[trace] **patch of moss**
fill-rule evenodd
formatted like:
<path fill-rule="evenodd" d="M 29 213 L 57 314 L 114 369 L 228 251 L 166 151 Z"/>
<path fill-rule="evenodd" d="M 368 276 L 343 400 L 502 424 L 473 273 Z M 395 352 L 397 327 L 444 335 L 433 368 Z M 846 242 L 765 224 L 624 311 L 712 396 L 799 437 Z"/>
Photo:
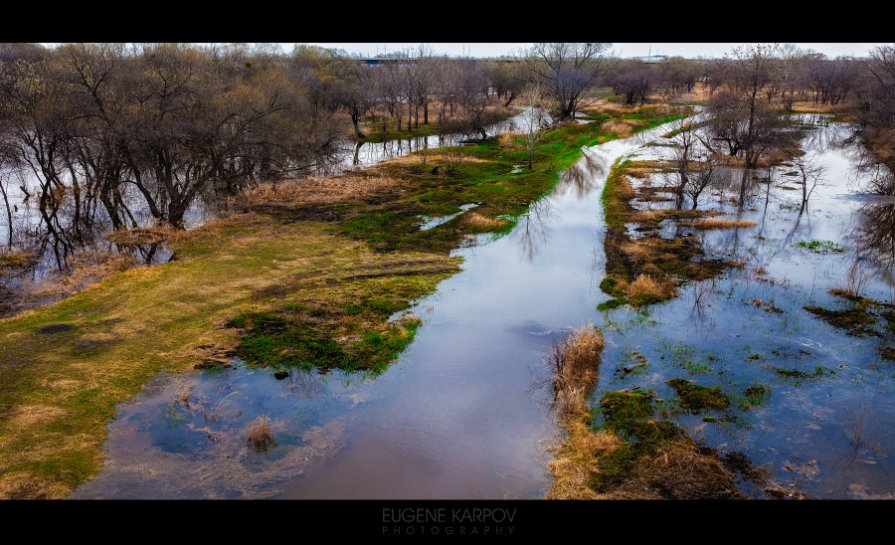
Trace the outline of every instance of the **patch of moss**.
<path fill-rule="evenodd" d="M 873 328 L 877 323 L 877 318 L 866 306 L 860 305 L 849 308 L 838 310 L 833 310 L 813 305 L 803 307 L 809 312 L 833 326 L 845 330 L 848 334 L 861 337 L 868 336 L 880 336 L 881 334 Z"/>
<path fill-rule="evenodd" d="M 626 302 L 624 299 L 616 298 L 614 299 L 610 299 L 597 305 L 597 310 L 604 312 L 613 310 L 626 304 Z"/>
<path fill-rule="evenodd" d="M 880 349 L 880 356 L 886 360 L 895 361 L 895 346 L 890 345 L 886 345 Z"/>
<path fill-rule="evenodd" d="M 808 379 L 821 377 L 827 375 L 834 375 L 836 372 L 831 369 L 821 366 L 816 366 L 814 370 L 810 372 L 806 372 L 795 369 L 790 369 L 772 365 L 766 367 L 782 377 L 797 379 Z"/>
<path fill-rule="evenodd" d="M 611 275 L 606 275 L 599 286 L 602 291 L 618 299 L 613 300 L 617 302 L 610 308 L 614 308 L 624 303 L 625 291 L 620 287 L 618 279 Z"/>
<path fill-rule="evenodd" d="M 720 387 L 704 387 L 683 379 L 672 379 L 665 382 L 676 391 L 679 401 L 681 407 L 691 413 L 695 414 L 704 410 L 715 409 L 727 409 L 730 405 L 730 401 L 727 395 L 722 391 Z"/>
<path fill-rule="evenodd" d="M 761 405 L 769 398 L 771 390 L 767 385 L 761 384 L 758 384 L 747 387 L 743 392 L 744 399 L 740 403 L 741 408 L 747 410 L 753 407 Z"/>
<path fill-rule="evenodd" d="M 652 417 L 653 392 L 621 390 L 606 392 L 599 401 L 605 425 L 620 430 L 625 430 L 636 420 Z"/>

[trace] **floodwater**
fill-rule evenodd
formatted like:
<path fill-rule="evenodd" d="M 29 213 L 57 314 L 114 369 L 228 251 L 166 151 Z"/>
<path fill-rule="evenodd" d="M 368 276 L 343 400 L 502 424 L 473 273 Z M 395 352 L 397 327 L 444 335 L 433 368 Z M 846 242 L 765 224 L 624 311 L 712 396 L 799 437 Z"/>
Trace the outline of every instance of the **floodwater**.
<path fill-rule="evenodd" d="M 598 196 L 612 161 L 669 129 L 663 126 L 635 138 L 615 141 L 587 150 L 577 165 L 564 174 L 554 194 L 531 207 L 509 235 L 496 239 L 486 234 L 474 245 L 455 251 L 464 257 L 463 271 L 439 284 L 437 291 L 411 309 L 424 320 L 414 340 L 392 367 L 378 377 L 291 373 L 289 378 L 277 382 L 271 369 L 252 369 L 236 364 L 232 369 L 158 380 L 129 403 L 123 404 L 115 421 L 110 424 L 106 467 L 96 479 L 77 490 L 74 497 L 271 497 L 300 498 L 542 498 L 548 484 L 546 447 L 555 440 L 555 425 L 542 393 L 529 391 L 552 339 L 565 337 L 571 329 L 601 318 L 594 305 L 602 299 L 597 287 L 605 269 L 602 246 L 603 223 Z M 259 416 L 270 417 L 276 430 L 276 446 L 263 456 L 253 452 L 245 445 L 245 427 Z"/>
<path fill-rule="evenodd" d="M 12 223 L 14 247 L 27 248 L 39 255 L 35 262 L 26 267 L 3 271 L 0 275 L 0 294 L 7 302 L 0 301 L 0 318 L 12 315 L 25 309 L 52 303 L 58 300 L 60 296 L 36 297 L 34 293 L 46 292 L 42 288 L 59 274 L 60 263 L 45 230 L 36 202 L 39 184 L 32 173 L 0 171 L 0 181 L 6 189 L 10 205 L 13 209 Z M 354 169 L 362 169 L 383 161 L 403 156 L 425 149 L 460 145 L 467 139 L 481 136 L 477 133 L 452 133 L 377 143 L 345 141 L 336 153 L 321 163 L 315 171 L 316 175 L 333 175 Z M 112 230 L 111 222 L 104 210 L 98 208 L 95 212 L 93 232 L 86 235 L 94 241 L 87 249 L 102 255 L 132 254 L 139 262 L 149 265 L 167 262 L 173 254 L 164 244 L 136 246 L 119 246 L 102 238 Z M 190 230 L 218 217 L 221 205 L 215 201 L 215 196 L 201 195 L 189 206 L 184 217 L 184 227 Z M 128 220 L 141 227 L 149 227 L 157 223 L 148 208 L 142 195 L 133 187 L 126 185 L 119 189 L 130 213 Z M 518 114 L 486 127 L 487 134 L 491 137 L 519 129 L 529 107 L 523 107 Z M 0 252 L 8 242 L 10 223 L 7 218 L 5 206 L 0 201 Z M 65 201 L 59 211 L 60 225 L 71 225 L 73 203 Z M 454 216 L 436 218 L 423 218 L 423 231 L 451 220 Z M 27 189 L 33 198 L 27 198 L 23 188 Z M 83 253 L 85 249 L 78 248 L 74 251 Z"/>
<path fill-rule="evenodd" d="M 769 480 L 817 498 L 887 497 L 895 492 L 895 400 L 892 395 L 895 364 L 879 356 L 892 335 L 854 337 L 805 311 L 806 304 L 841 309 L 848 303 L 828 293 L 828 289 L 857 287 L 863 295 L 891 303 L 895 203 L 860 194 L 862 175 L 855 170 L 857 149 L 846 142 L 854 128 L 819 118 L 804 118 L 807 129 L 802 144 L 813 164 L 826 166 L 826 175 L 803 212 L 791 166 L 771 171 L 771 184 L 758 184 L 741 214 L 758 225 L 740 230 L 696 231 L 669 223 L 662 228 L 663 236 L 700 236 L 708 256 L 744 261 L 746 266 L 682 288 L 678 298 L 639 312 L 626 308 L 601 313 L 596 306 L 610 298 L 597 288 L 605 273 L 604 226 L 599 196 L 611 163 L 630 153 L 643 159 L 661 157 L 668 148 L 642 146 L 670 129 L 670 125 L 586 150 L 578 164 L 564 174 L 554 194 L 532 206 L 507 237 L 481 236 L 476 244 L 455 251 L 464 257 L 463 271 L 441 283 L 435 293 L 419 301 L 412 310 L 424 319 L 415 340 L 382 376 L 307 373 L 294 368 L 285 380 L 276 380 L 271 369 L 251 369 L 236 361 L 231 369 L 157 378 L 132 401 L 121 405 L 109 429 L 104 471 L 76 491 L 73 497 L 486 498 L 542 498 L 549 483 L 547 446 L 557 439 L 557 430 L 542 393 L 530 390 L 551 342 L 590 322 L 605 330 L 606 346 L 594 403 L 608 390 L 646 388 L 657 392 L 659 407 L 706 446 L 745 454 L 754 465 L 767 468 Z M 666 381 L 675 377 L 721 388 L 732 400 L 728 410 L 690 414 L 680 410 Z M 276 444 L 264 453 L 246 446 L 246 429 L 261 416 L 271 419 Z M 703 195 L 702 205 L 737 214 L 728 193 Z M 843 251 L 817 253 L 796 244 L 827 240 Z M 768 390 L 764 399 L 749 403 L 743 390 L 760 384 Z M 764 484 L 742 481 L 744 492 L 764 498 Z M 649 363 L 629 373 L 621 369 L 640 357 Z M 644 208 L 668 203 L 639 203 Z"/>
<path fill-rule="evenodd" d="M 707 446 L 744 453 L 754 465 L 768 469 L 771 481 L 815 498 L 895 497 L 895 400 L 892 396 L 895 363 L 880 357 L 880 348 L 891 343 L 891 333 L 880 327 L 881 336 L 855 337 L 817 318 L 803 307 L 814 304 L 829 309 L 849 308 L 849 302 L 828 293 L 831 288 L 859 289 L 859 294 L 887 303 L 893 303 L 891 265 L 895 256 L 892 235 L 895 231 L 895 203 L 860 193 L 864 176 L 855 169 L 859 148 L 847 140 L 855 131 L 846 124 L 827 122 L 824 117 L 807 116 L 802 120 L 810 126 L 801 143 L 811 164 L 823 166 L 827 171 L 801 214 L 801 188 L 791 166 L 772 171 L 771 184 L 759 184 L 740 217 L 756 222 L 755 228 L 698 232 L 670 224 L 663 229 L 676 236 L 701 236 L 707 256 L 745 262 L 743 270 L 732 269 L 714 280 L 691 283 L 678 298 L 640 313 L 622 309 L 606 313 L 604 324 L 607 345 L 596 400 L 607 390 L 639 387 L 656 391 L 661 400 L 675 400 L 675 393 L 664 382 L 679 377 L 710 387 L 719 386 L 731 398 L 731 410 L 694 414 L 676 414 L 675 420 Z M 750 408 L 743 390 L 759 384 L 771 390 L 765 400 Z M 702 196 L 705 206 L 736 214 L 736 205 L 718 203 L 720 195 Z M 825 240 L 835 244 L 836 251 L 813 251 L 798 245 Z M 650 363 L 633 374 L 621 369 L 639 355 Z M 763 498 L 763 486 L 744 481 L 744 491 Z M 804 376 L 792 376 L 780 370 L 802 372 Z"/>

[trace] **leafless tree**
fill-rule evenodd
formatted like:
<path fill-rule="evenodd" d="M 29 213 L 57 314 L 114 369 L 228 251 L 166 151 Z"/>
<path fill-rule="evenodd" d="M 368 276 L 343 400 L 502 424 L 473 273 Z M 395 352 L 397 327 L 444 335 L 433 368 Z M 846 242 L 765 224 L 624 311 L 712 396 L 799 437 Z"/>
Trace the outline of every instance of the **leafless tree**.
<path fill-rule="evenodd" d="M 806 157 L 804 154 L 794 159 L 793 163 L 800 175 L 802 189 L 801 210 L 804 211 L 817 185 L 824 179 L 826 168 L 820 164 L 813 164 L 810 157 Z"/>
<path fill-rule="evenodd" d="M 625 104 L 632 105 L 638 101 L 643 104 L 652 90 L 657 80 L 657 75 L 651 66 L 639 60 L 618 60 L 613 63 L 611 76 L 609 80 L 614 90 L 619 94 L 625 97 Z"/>
<path fill-rule="evenodd" d="M 583 93 L 594 84 L 603 66 L 603 52 L 609 48 L 609 43 L 537 43 L 530 49 L 529 66 L 541 79 L 558 106 L 558 120 L 574 117 L 580 99 Z"/>
<path fill-rule="evenodd" d="M 543 130 L 548 123 L 544 106 L 544 97 L 540 82 L 534 82 L 525 91 L 523 97 L 527 105 L 525 110 L 522 115 L 522 121 L 523 133 L 525 137 L 528 151 L 528 166 L 529 170 L 533 170 L 533 155 L 536 146 L 543 136 Z"/>

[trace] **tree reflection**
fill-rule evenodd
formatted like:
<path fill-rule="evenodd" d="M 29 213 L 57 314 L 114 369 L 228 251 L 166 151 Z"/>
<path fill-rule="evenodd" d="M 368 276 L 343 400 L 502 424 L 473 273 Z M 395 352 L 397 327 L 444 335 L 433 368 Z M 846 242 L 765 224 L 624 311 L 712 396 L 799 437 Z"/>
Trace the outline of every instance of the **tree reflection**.
<path fill-rule="evenodd" d="M 546 198 L 533 203 L 525 214 L 521 215 L 519 219 L 519 224 L 513 232 L 514 236 L 519 244 L 522 253 L 526 260 L 531 262 L 539 250 L 546 242 L 548 238 L 548 232 L 546 221 L 550 212 L 550 201 Z"/>
<path fill-rule="evenodd" d="M 858 209 L 858 215 L 860 222 L 855 234 L 857 259 L 871 262 L 882 273 L 887 282 L 892 283 L 895 278 L 893 271 L 895 267 L 895 204 L 869 203 Z"/>

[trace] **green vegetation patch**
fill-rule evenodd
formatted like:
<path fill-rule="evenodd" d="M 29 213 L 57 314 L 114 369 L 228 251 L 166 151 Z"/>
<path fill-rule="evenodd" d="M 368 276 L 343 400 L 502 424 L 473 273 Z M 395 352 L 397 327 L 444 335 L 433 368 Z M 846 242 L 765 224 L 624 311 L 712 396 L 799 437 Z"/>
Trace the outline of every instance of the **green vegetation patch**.
<path fill-rule="evenodd" d="M 795 369 L 791 369 L 773 365 L 770 365 L 766 367 L 780 376 L 793 379 L 809 379 L 836 374 L 833 370 L 823 366 L 817 366 L 811 372 L 807 372 Z"/>
<path fill-rule="evenodd" d="M 848 334 L 861 337 L 868 336 L 879 336 L 880 334 L 874 327 L 877 323 L 877 316 L 866 307 L 860 306 L 838 310 L 827 309 L 819 306 L 811 305 L 803 307 L 809 312 L 833 326 L 845 330 Z"/>
<path fill-rule="evenodd" d="M 705 410 L 720 409 L 727 409 L 730 405 L 730 400 L 720 387 L 705 387 L 686 380 L 677 378 L 665 382 L 676 391 L 679 401 L 681 407 L 691 413 L 695 414 Z"/>
<path fill-rule="evenodd" d="M 406 181 L 411 189 L 384 203 L 368 203 L 338 211 L 338 229 L 351 238 L 366 241 L 379 251 L 412 250 L 447 252 L 456 247 L 464 237 L 484 232 L 493 232 L 498 235 L 510 232 L 519 217 L 527 212 L 530 204 L 549 194 L 558 182 L 560 172 L 573 166 L 581 156 L 581 147 L 598 145 L 612 139 L 616 136 L 601 130 L 600 124 L 565 124 L 545 131 L 534 152 L 532 168 L 523 168 L 521 172 L 510 174 L 515 165 L 527 164 L 528 152 L 522 136 L 492 139 L 447 150 L 430 150 L 377 166 L 375 170 L 393 178 Z M 473 217 L 484 217 L 491 221 L 481 222 L 468 221 L 468 212 L 427 231 L 419 231 L 420 217 L 439 217 L 460 212 L 460 205 L 477 202 Z M 663 114 L 641 114 L 644 129 L 659 125 L 669 118 Z"/>
<path fill-rule="evenodd" d="M 814 253 L 822 254 L 837 253 L 843 253 L 847 251 L 847 248 L 838 245 L 832 241 L 827 241 L 812 240 L 808 241 L 801 241 L 795 244 L 794 247 L 805 249 Z M 798 189 L 796 188 L 784 188 L 787 189 Z"/>
<path fill-rule="evenodd" d="M 755 384 L 744 389 L 743 394 L 743 398 L 740 403 L 740 405 L 743 410 L 747 410 L 753 407 L 762 405 L 770 396 L 771 390 L 769 386 L 762 384 Z"/>

